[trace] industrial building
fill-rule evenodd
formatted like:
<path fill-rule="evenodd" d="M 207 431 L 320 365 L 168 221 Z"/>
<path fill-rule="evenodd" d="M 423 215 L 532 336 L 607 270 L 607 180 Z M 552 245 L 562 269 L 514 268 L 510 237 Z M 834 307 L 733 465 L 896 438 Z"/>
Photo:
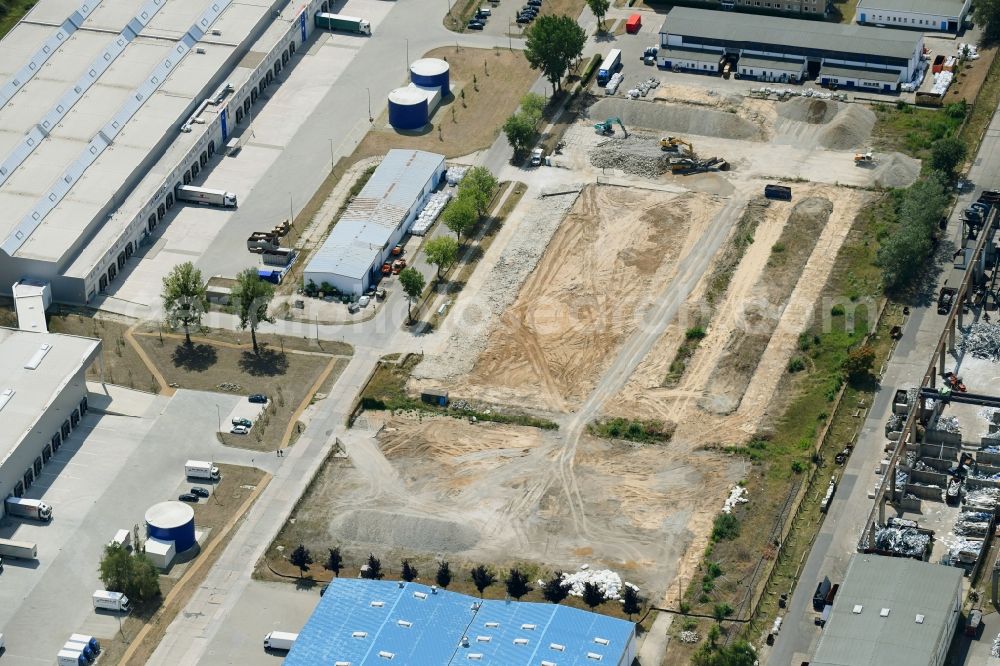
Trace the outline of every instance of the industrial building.
<path fill-rule="evenodd" d="M 101 358 L 101 340 L 41 331 L 0 328 L 0 463 L 0 497 L 21 496 L 27 492 L 52 456 L 77 427 L 88 408 L 88 393 L 85 377 L 87 370 Z"/>
<path fill-rule="evenodd" d="M 776 14 L 805 15 L 819 18 L 826 16 L 830 4 L 825 0 L 695 0 L 709 8 L 717 9 Z"/>
<path fill-rule="evenodd" d="M 369 665 L 387 662 L 441 666 L 475 663 L 487 666 L 594 666 L 631 666 L 637 651 L 634 623 L 562 605 L 480 599 L 415 583 L 336 578 L 328 587 L 284 662 L 288 666 Z"/>
<path fill-rule="evenodd" d="M 303 271 L 305 284 L 312 282 L 320 289 L 325 282 L 344 294 L 360 296 L 379 280 L 383 263 L 389 258 L 393 248 L 409 230 L 427 198 L 440 184 L 445 174 L 444 156 L 423 151 L 394 149 L 389 151 L 360 192 L 348 206 L 321 247 L 317 250 Z"/>
<path fill-rule="evenodd" d="M 450 95 L 450 66 L 445 60 L 434 58 L 422 58 L 410 65 L 410 82 L 408 86 L 392 90 L 388 97 L 388 114 L 389 122 L 396 130 L 416 130 L 426 126 L 435 110 L 442 100 Z"/>
<path fill-rule="evenodd" d="M 718 73 L 727 62 L 740 77 L 783 82 L 799 82 L 809 79 L 818 79 L 828 85 L 885 92 L 896 92 L 899 83 L 912 80 L 919 66 L 923 47 L 923 36 L 915 32 L 856 25 L 843 25 L 816 21 L 675 7 L 668 14 L 660 31 L 660 50 L 657 56 L 661 68 Z"/>
<path fill-rule="evenodd" d="M 193 182 L 218 157 L 231 133 L 249 118 L 250 111 L 314 29 L 312 15 L 328 8 L 328 0 L 291 3 L 286 0 L 73 0 L 41 0 L 0 42 L 0 203 L 5 212 L 0 231 L 0 292 L 24 276 L 50 281 L 55 300 L 90 303 L 114 281 L 175 203 L 175 188 Z"/>
<path fill-rule="evenodd" d="M 882 27 L 917 29 L 923 31 L 936 31 L 956 33 L 962 28 L 971 6 L 971 0 L 860 0 L 855 14 L 856 22 L 860 24 L 870 24 Z"/>
<path fill-rule="evenodd" d="M 910 559 L 856 553 L 852 558 L 833 604 L 829 620 L 822 632 L 815 656 L 809 663 L 814 666 L 942 666 L 961 615 L 963 571 L 957 568 Z"/>

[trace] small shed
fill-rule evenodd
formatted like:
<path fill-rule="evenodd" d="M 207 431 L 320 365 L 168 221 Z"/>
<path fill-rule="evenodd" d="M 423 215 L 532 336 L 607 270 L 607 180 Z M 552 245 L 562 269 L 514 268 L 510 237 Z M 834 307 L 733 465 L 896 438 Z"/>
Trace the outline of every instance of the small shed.
<path fill-rule="evenodd" d="M 441 389 L 427 389 L 421 392 L 421 398 L 422 402 L 443 407 L 447 406 L 449 401 L 449 395 L 447 390 Z"/>
<path fill-rule="evenodd" d="M 162 569 L 167 569 L 171 564 L 176 554 L 174 542 L 152 537 L 148 537 L 144 542 L 145 553 L 157 568 Z"/>

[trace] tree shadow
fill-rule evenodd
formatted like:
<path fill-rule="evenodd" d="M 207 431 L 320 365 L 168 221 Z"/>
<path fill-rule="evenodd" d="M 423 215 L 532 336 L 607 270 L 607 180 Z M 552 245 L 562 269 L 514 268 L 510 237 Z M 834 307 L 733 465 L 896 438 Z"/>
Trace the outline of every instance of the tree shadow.
<path fill-rule="evenodd" d="M 600 43 L 614 42 L 617 41 L 617 36 L 612 32 L 608 30 L 603 30 L 596 33 L 594 37 L 595 42 Z"/>
<path fill-rule="evenodd" d="M 956 246 L 950 239 L 941 241 L 926 262 L 926 267 L 918 276 L 908 289 L 902 292 L 893 294 L 902 304 L 914 307 L 929 307 L 936 302 L 939 280 L 947 265 L 952 263 Z"/>
<path fill-rule="evenodd" d="M 466 265 L 474 263 L 480 260 L 483 256 L 484 252 L 481 246 L 477 245 L 467 249 L 457 263 L 461 265 Z"/>
<path fill-rule="evenodd" d="M 287 371 L 288 363 L 286 353 L 262 347 L 258 355 L 251 351 L 246 351 L 241 354 L 239 361 L 239 366 L 242 371 L 253 376 L 270 376 L 283 375 Z"/>
<path fill-rule="evenodd" d="M 172 355 L 172 359 L 174 366 L 188 371 L 199 372 L 205 371 L 216 363 L 217 359 L 217 354 L 216 350 L 213 346 L 205 344 L 190 344 L 182 343 L 175 348 Z"/>
<path fill-rule="evenodd" d="M 297 590 L 303 590 L 307 591 L 312 589 L 317 583 L 313 578 L 309 577 L 301 577 L 296 579 L 295 586 Z"/>

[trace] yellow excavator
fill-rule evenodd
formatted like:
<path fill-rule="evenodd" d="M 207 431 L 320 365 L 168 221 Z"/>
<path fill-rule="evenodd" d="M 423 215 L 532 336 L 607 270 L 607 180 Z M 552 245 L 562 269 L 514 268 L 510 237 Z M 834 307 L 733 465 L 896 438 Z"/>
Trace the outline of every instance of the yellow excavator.
<path fill-rule="evenodd" d="M 686 149 L 686 156 L 694 156 L 694 151 L 693 144 L 678 137 L 669 136 L 661 138 L 660 145 L 662 150 L 677 153 L 678 155 L 682 154 L 682 147 Z"/>

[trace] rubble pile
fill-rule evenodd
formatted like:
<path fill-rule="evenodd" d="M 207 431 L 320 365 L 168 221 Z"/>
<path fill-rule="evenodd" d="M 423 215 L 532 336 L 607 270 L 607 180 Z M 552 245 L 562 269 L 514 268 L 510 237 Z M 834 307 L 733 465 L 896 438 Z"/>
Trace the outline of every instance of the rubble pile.
<path fill-rule="evenodd" d="M 921 558 L 925 552 L 930 542 L 930 537 L 913 528 L 904 528 L 884 527 L 877 530 L 875 534 L 875 548 L 879 550 L 893 553 L 904 556 Z"/>
<path fill-rule="evenodd" d="M 962 351 L 970 354 L 976 358 L 994 361 L 1000 361 L 1000 323 L 990 323 L 980 320 L 973 324 L 968 333 L 964 335 L 961 344 Z"/>
<path fill-rule="evenodd" d="M 961 434 L 961 430 L 959 420 L 954 416 L 943 416 L 938 419 L 937 426 L 937 430 L 954 434 Z"/>
<path fill-rule="evenodd" d="M 590 153 L 590 162 L 598 168 L 618 169 L 630 175 L 653 179 L 663 175 L 669 168 L 669 156 L 661 149 L 658 138 L 650 135 L 631 131 L 627 138 L 614 137 L 600 142 Z"/>
<path fill-rule="evenodd" d="M 966 503 L 985 508 L 996 507 L 1000 502 L 1000 488 L 979 488 L 981 489 L 972 490 L 967 493 L 965 497 Z"/>
<path fill-rule="evenodd" d="M 750 501 L 749 500 L 746 488 L 742 486 L 735 486 L 731 491 L 729 497 L 725 500 L 722 512 L 728 514 L 739 504 L 744 504 Z"/>
<path fill-rule="evenodd" d="M 596 570 L 584 569 L 573 573 L 563 573 L 561 585 L 569 589 L 569 595 L 577 597 L 583 597 L 585 584 L 589 582 L 596 585 L 606 600 L 615 600 L 620 598 L 620 591 L 622 587 L 621 577 L 616 573 L 610 570 Z"/>

